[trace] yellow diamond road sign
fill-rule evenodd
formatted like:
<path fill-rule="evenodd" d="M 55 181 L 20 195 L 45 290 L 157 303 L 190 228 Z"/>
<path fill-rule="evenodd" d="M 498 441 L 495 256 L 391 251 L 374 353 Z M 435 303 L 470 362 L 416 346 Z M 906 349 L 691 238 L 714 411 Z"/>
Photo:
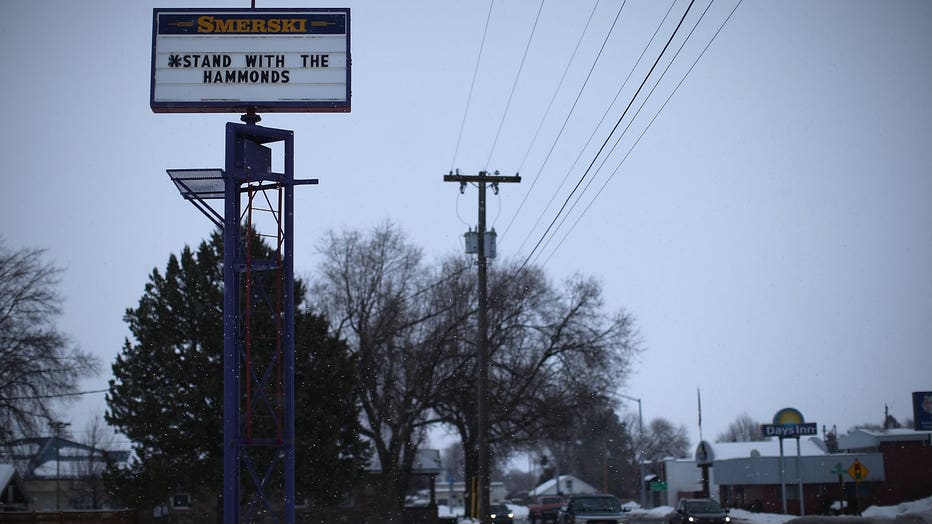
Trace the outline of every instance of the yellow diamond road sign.
<path fill-rule="evenodd" d="M 868 468 L 856 459 L 854 463 L 849 467 L 847 471 L 850 477 L 859 482 L 865 478 L 869 473 Z"/>

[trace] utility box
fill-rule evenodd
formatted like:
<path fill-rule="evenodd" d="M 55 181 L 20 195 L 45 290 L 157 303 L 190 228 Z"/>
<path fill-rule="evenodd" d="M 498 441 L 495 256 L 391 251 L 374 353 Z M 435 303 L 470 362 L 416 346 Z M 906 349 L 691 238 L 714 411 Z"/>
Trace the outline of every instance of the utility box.
<path fill-rule="evenodd" d="M 464 234 L 466 254 L 478 254 L 479 250 L 479 232 L 471 230 Z M 492 230 L 485 233 L 485 258 L 496 258 L 496 242 L 497 234 L 493 228 Z"/>

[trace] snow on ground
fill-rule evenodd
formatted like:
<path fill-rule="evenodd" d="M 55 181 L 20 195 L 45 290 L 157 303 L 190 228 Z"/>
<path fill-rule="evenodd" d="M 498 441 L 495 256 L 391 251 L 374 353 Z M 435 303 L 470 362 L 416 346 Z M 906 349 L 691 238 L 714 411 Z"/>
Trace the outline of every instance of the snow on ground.
<path fill-rule="evenodd" d="M 447 506 L 438 505 L 438 515 L 440 518 L 461 517 L 464 513 L 464 509 L 461 507 L 457 507 L 451 508 Z M 505 504 L 514 514 L 514 520 L 519 521 L 528 517 L 529 513 L 528 507 L 514 504 Z M 477 521 L 466 518 L 460 518 L 457 524 L 470 524 Z"/>
<path fill-rule="evenodd" d="M 798 517 L 795 515 L 772 514 L 764 513 L 756 513 L 739 509 L 731 509 L 729 513 L 732 518 L 736 521 L 745 522 L 753 524 L 781 524 Z"/>
<path fill-rule="evenodd" d="M 887 507 L 871 506 L 862 513 L 862 517 L 878 520 L 932 523 L 932 497 L 920 500 Z M 730 515 L 738 524 L 784 524 L 799 517 L 794 515 L 755 513 L 739 509 L 730 509 Z M 669 506 L 662 506 L 650 509 L 640 509 L 635 503 L 630 506 L 625 506 L 633 508 L 626 514 L 632 519 L 638 519 L 662 521 L 675 509 Z M 446 517 L 459 516 L 463 514 L 463 508 L 449 508 L 445 506 L 438 506 L 440 517 Z M 508 504 L 509 508 L 514 511 L 516 522 L 528 517 L 528 507 Z M 469 524 L 474 521 L 468 519 L 460 519 L 459 524 Z M 827 517 L 825 522 L 831 522 L 833 518 Z"/>
<path fill-rule="evenodd" d="M 896 506 L 880 507 L 876 506 L 872 506 L 866 509 L 862 514 L 864 517 L 877 518 L 885 518 L 894 519 L 898 517 L 909 516 L 914 516 L 921 517 L 927 522 L 932 523 L 932 497 L 913 502 L 903 503 Z"/>

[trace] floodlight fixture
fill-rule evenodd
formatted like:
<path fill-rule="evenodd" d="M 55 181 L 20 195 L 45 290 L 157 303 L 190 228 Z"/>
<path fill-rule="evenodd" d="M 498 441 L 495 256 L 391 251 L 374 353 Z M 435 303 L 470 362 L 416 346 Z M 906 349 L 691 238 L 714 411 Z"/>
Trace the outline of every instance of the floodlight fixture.
<path fill-rule="evenodd" d="M 223 216 L 204 201 L 209 200 L 225 199 L 225 189 L 224 170 L 217 168 L 202 168 L 200 169 L 168 169 L 167 173 L 184 199 L 189 201 L 219 228 L 223 230 Z"/>

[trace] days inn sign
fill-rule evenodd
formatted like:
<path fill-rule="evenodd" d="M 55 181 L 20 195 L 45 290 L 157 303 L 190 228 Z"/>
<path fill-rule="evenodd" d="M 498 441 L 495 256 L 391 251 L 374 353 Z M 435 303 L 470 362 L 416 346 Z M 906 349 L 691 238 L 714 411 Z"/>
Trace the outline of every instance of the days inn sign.
<path fill-rule="evenodd" d="M 777 412 L 773 418 L 773 424 L 765 424 L 761 425 L 761 431 L 763 436 L 768 437 L 775 436 L 781 438 L 798 438 L 803 436 L 818 435 L 817 423 L 805 423 L 802 414 L 797 410 L 793 408 L 784 408 Z"/>
<path fill-rule="evenodd" d="M 344 8 L 270 9 L 156 9 L 153 14 L 153 38 L 150 87 L 150 107 L 155 112 L 350 112 L 350 9 Z"/>

